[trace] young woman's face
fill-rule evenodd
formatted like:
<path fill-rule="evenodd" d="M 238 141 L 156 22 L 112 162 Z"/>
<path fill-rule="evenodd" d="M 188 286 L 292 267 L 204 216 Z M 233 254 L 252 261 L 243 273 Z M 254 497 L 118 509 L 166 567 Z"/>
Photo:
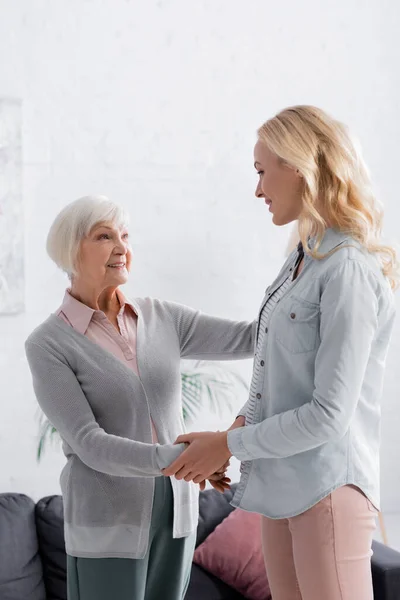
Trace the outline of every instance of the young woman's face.
<path fill-rule="evenodd" d="M 259 141 L 255 144 L 254 153 L 254 165 L 259 175 L 259 179 L 255 194 L 259 198 L 264 198 L 273 216 L 273 223 L 279 226 L 287 224 L 298 219 L 302 209 L 302 199 L 303 181 L 301 175 L 293 168 L 282 162 L 275 154 L 270 151 L 266 145 Z"/>
<path fill-rule="evenodd" d="M 87 237 L 81 243 L 77 267 L 78 277 L 94 287 L 98 288 L 117 287 L 127 282 L 131 264 L 132 254 L 129 241 L 129 235 L 126 228 L 120 228 L 112 223 L 100 223 L 94 227 Z"/>

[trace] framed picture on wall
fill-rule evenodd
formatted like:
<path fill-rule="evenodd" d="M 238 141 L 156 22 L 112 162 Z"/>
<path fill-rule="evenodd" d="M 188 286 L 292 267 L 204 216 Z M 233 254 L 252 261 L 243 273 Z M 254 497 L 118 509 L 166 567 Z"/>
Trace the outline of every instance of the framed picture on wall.
<path fill-rule="evenodd" d="M 22 197 L 22 167 L 21 102 L 17 100 L 0 98 L 0 315 L 18 314 L 24 310 L 24 215 Z"/>

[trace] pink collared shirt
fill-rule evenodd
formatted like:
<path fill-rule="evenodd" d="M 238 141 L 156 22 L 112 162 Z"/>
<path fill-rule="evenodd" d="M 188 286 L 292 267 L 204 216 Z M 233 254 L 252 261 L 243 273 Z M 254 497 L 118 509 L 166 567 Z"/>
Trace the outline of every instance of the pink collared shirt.
<path fill-rule="evenodd" d="M 133 306 L 125 298 L 119 289 L 117 293 L 121 307 L 117 317 L 119 333 L 102 311 L 92 309 L 75 298 L 66 290 L 63 303 L 55 313 L 76 330 L 112 354 L 123 362 L 139 376 L 136 351 L 137 329 L 137 316 Z M 153 442 L 158 444 L 158 439 L 153 421 L 151 421 Z"/>

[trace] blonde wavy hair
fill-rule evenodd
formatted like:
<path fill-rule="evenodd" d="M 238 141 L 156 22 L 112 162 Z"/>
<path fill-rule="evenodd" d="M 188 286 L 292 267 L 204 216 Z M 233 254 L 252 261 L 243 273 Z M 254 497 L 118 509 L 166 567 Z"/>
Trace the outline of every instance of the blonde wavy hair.
<path fill-rule="evenodd" d="M 299 235 L 306 252 L 318 260 L 327 256 L 317 253 L 325 231 L 328 226 L 349 234 L 369 251 L 378 255 L 381 262 L 384 275 L 389 279 L 392 289 L 397 287 L 399 279 L 399 265 L 395 249 L 381 242 L 383 211 L 372 191 L 369 175 L 358 144 L 351 136 L 346 126 L 340 122 L 335 120 L 322 110 L 312 106 L 295 106 L 283 110 L 260 127 L 257 133 L 259 140 L 263 143 L 284 162 L 299 171 L 304 179 L 303 200 L 303 208 L 298 223 Z M 312 250 L 309 245 L 309 237 L 315 238 L 316 242 Z"/>

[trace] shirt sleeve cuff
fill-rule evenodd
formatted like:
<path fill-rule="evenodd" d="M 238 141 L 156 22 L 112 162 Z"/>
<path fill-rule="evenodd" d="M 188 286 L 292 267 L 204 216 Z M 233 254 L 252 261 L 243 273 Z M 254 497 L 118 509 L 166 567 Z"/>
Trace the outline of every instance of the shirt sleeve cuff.
<path fill-rule="evenodd" d="M 233 456 L 242 462 L 248 460 L 252 460 L 253 457 L 246 449 L 243 442 L 243 435 L 245 431 L 246 427 L 241 427 L 236 429 L 228 431 L 227 441 L 228 447 Z"/>
<path fill-rule="evenodd" d="M 158 466 L 161 470 L 167 467 L 173 463 L 180 455 L 184 451 L 187 446 L 183 443 L 179 444 L 172 444 L 158 445 L 156 448 L 156 459 Z"/>

